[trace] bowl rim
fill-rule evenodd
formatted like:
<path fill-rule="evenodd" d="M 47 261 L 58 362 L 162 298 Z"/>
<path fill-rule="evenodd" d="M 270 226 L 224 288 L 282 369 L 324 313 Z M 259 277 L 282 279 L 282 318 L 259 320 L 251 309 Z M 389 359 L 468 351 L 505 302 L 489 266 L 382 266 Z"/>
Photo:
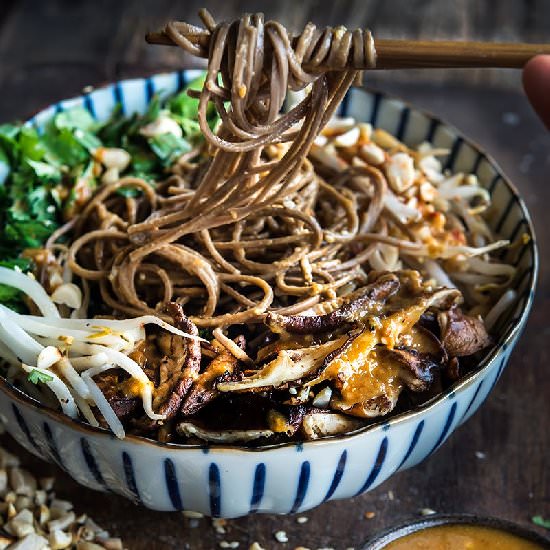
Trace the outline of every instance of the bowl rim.
<path fill-rule="evenodd" d="M 410 521 L 405 521 L 384 530 L 371 538 L 362 546 L 362 550 L 383 550 L 387 544 L 398 540 L 408 535 L 435 527 L 447 525 L 470 525 L 491 528 L 509 533 L 530 542 L 537 543 L 543 548 L 550 548 L 550 539 L 545 536 L 526 526 L 511 521 L 496 517 L 473 514 L 448 513 L 432 515 Z"/>
<path fill-rule="evenodd" d="M 253 447 L 242 445 L 219 444 L 207 442 L 200 444 L 172 443 L 161 442 L 144 436 L 126 434 L 124 439 L 119 440 L 108 429 L 92 426 L 83 420 L 71 418 L 41 403 L 6 380 L 4 376 L 0 374 L 0 390 L 9 397 L 71 428 L 125 443 L 144 444 L 171 451 L 198 450 L 214 452 L 238 452 L 255 453 L 295 447 L 303 449 L 318 446 L 325 446 L 361 437 L 368 433 L 385 430 L 394 425 L 403 423 L 434 409 L 449 398 L 469 387 L 478 380 L 496 358 L 503 354 L 511 341 L 520 334 L 524 327 L 533 304 L 539 269 L 539 250 L 534 227 L 528 208 L 515 185 L 511 181 L 493 157 L 475 141 L 467 137 L 455 126 L 444 119 L 393 94 L 368 86 L 352 88 L 361 93 L 400 103 L 412 112 L 416 112 L 435 122 L 440 126 L 448 128 L 456 137 L 482 155 L 516 199 L 531 238 L 526 246 L 530 246 L 533 260 L 529 277 L 528 293 L 525 306 L 515 323 L 509 321 L 509 325 L 488 353 L 479 361 L 478 365 L 461 379 L 455 382 L 444 391 L 410 410 L 401 412 L 389 417 L 383 417 L 354 431 L 324 437 L 317 440 L 292 441 L 269 444 Z M 179 76 L 192 69 L 185 69 L 178 71 L 153 73 L 146 76 L 119 79 L 93 88 L 91 94 L 109 89 L 122 83 L 135 82 L 166 76 Z M 28 119 L 25 123 L 29 123 L 39 114 L 62 102 L 76 100 L 85 97 L 89 94 L 80 94 L 48 105 Z"/>

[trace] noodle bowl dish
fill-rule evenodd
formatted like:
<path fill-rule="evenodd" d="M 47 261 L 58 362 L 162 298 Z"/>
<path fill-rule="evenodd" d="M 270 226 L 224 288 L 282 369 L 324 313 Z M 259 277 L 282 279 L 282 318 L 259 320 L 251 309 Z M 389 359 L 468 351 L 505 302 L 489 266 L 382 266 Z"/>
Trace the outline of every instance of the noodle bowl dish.
<path fill-rule="evenodd" d="M 24 124 L 0 124 L 0 417 L 9 431 L 27 450 L 57 463 L 80 483 L 101 490 L 110 490 L 157 510 L 192 510 L 223 518 L 258 512 L 295 513 L 326 501 L 360 494 L 431 454 L 478 408 L 497 381 L 527 319 L 536 281 L 537 255 L 531 223 L 523 201 L 490 157 L 448 125 L 395 99 L 353 84 L 362 76 L 352 65 L 375 66 L 375 44 L 369 31 L 319 30 L 310 24 L 294 39 L 277 22 L 264 22 L 260 14 L 218 25 L 207 12 L 201 12 L 204 28 L 175 22 L 166 26 L 165 35 L 189 53 L 209 59 L 206 72 L 187 71 L 119 82 L 47 108 Z"/>

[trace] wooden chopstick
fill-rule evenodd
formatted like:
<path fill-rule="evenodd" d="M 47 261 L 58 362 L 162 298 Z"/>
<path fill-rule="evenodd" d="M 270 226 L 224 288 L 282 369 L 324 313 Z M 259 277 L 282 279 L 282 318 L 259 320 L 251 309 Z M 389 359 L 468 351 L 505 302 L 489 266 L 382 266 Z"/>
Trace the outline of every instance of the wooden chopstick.
<path fill-rule="evenodd" d="M 540 54 L 550 54 L 550 44 L 506 43 L 477 42 L 469 41 L 424 41 L 377 39 L 375 44 L 377 55 L 375 69 L 435 68 L 521 68 L 533 57 Z M 146 38 L 147 43 L 153 44 L 175 46 L 173 42 L 163 31 L 147 33 Z M 369 68 L 349 66 L 353 69 L 363 70 Z M 208 37 L 195 37 L 199 41 Z"/>

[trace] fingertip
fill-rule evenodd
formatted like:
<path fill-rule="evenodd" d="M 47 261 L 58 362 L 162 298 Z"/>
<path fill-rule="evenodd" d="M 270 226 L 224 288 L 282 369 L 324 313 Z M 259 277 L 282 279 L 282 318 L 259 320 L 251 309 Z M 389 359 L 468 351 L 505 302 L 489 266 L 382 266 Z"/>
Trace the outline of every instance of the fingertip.
<path fill-rule="evenodd" d="M 550 129 L 550 55 L 541 55 L 533 58 L 526 64 L 523 70 L 523 85 L 528 98 L 532 106 L 539 115 L 546 126 Z"/>

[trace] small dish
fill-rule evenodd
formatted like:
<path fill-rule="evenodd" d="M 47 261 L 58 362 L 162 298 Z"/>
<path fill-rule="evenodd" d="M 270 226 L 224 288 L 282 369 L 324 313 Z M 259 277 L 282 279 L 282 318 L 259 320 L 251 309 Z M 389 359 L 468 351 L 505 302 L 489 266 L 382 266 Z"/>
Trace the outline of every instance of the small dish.
<path fill-rule="evenodd" d="M 467 515 L 449 514 L 451 515 L 434 515 L 388 529 L 366 543 L 362 550 L 383 550 L 389 544 L 409 535 L 435 527 L 459 525 L 466 526 L 483 527 L 505 532 L 526 541 L 538 545 L 539 548 L 544 549 L 550 548 L 550 539 L 546 538 L 531 530 L 511 522 L 496 518 Z"/>
<path fill-rule="evenodd" d="M 524 326 L 533 301 L 538 265 L 533 228 L 524 202 L 493 160 L 456 130 L 434 117 L 378 92 L 353 88 L 341 104 L 340 113 L 385 129 L 411 146 L 426 140 L 451 151 L 445 162 L 448 169 L 478 174 L 479 182 L 489 190 L 494 206 L 490 224 L 501 237 L 513 240 L 524 233 L 530 239 L 513 259 L 519 275 L 514 284 L 519 296 L 517 303 L 498 323 L 496 343 L 475 369 L 441 394 L 411 411 L 381 419 L 353 433 L 302 443 L 290 443 L 252 448 L 233 446 L 210 446 L 163 444 L 146 438 L 131 436 L 119 441 L 109 432 L 69 418 L 40 404 L 0 378 L 0 416 L 15 439 L 35 455 L 56 463 L 80 483 L 95 489 L 117 493 L 155 510 L 169 511 L 187 509 L 218 517 L 236 517 L 254 513 L 295 513 L 310 509 L 328 500 L 348 498 L 371 490 L 396 472 L 413 466 L 434 453 L 457 427 L 466 421 L 484 401 L 502 373 Z M 154 93 L 173 94 L 198 75 L 196 71 L 184 71 L 141 79 L 124 80 L 49 107 L 27 122 L 40 129 L 59 111 L 78 105 L 86 107 L 94 117 L 102 121 L 109 116 L 116 103 L 120 103 L 124 112 L 144 111 Z"/>

